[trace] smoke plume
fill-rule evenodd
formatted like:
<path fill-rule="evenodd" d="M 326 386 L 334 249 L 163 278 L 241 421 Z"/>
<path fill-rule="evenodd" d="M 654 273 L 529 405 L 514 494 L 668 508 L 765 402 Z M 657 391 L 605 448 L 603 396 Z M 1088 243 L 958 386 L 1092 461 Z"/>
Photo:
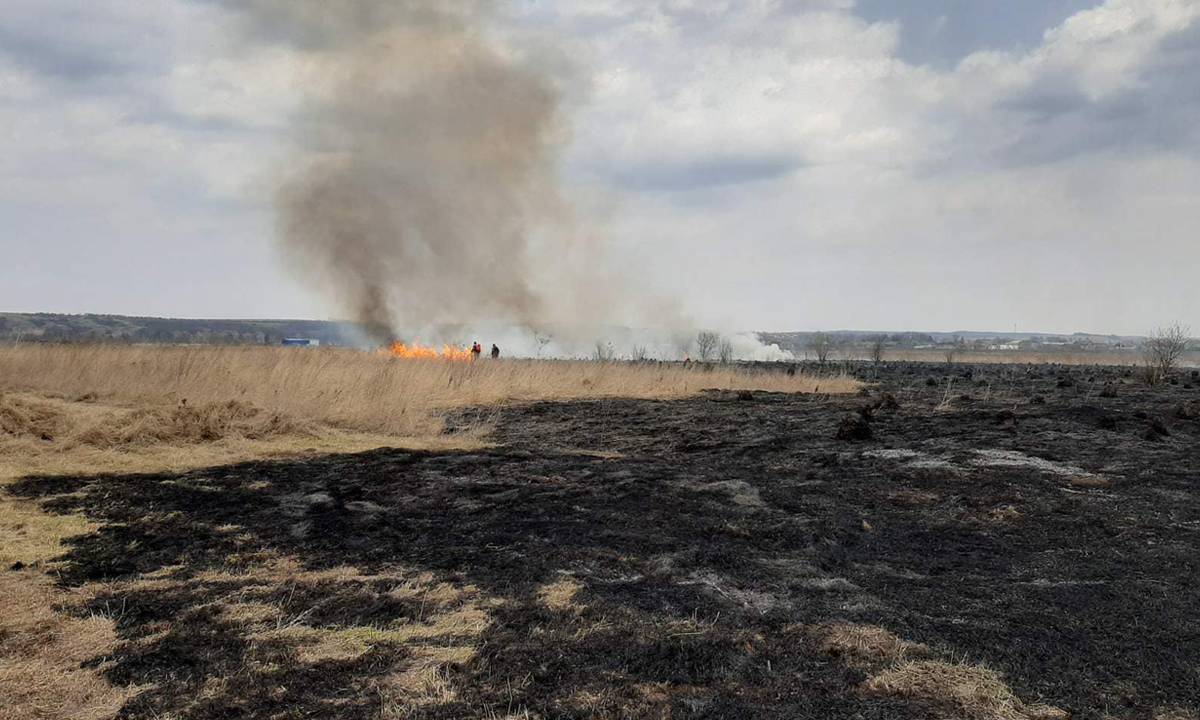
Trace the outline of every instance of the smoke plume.
<path fill-rule="evenodd" d="M 292 121 L 292 154 L 276 195 L 282 257 L 303 277 L 322 286 L 378 342 L 399 338 L 462 342 L 469 338 L 445 336 L 442 327 L 482 328 L 516 354 L 582 356 L 592 353 L 669 358 L 688 355 L 678 339 L 696 334 L 675 302 L 658 297 L 650 286 L 608 268 L 603 232 L 593 223 L 583 229 L 559 184 L 560 157 L 570 140 L 561 94 L 576 78 L 558 55 L 534 43 L 505 41 L 504 0 L 219 0 L 237 11 L 255 46 L 281 46 L 297 59 L 300 105 Z M 737 344 L 745 357 L 771 355 L 755 338 Z M 649 320 L 660 333 L 620 327 Z"/>
<path fill-rule="evenodd" d="M 489 33 L 496 19 L 495 3 L 482 0 L 253 0 L 242 6 L 256 34 L 293 47 L 304 59 L 302 107 L 295 120 L 296 155 L 276 198 L 283 255 L 301 273 L 327 287 L 347 310 L 382 340 L 409 324 L 481 319 L 530 324 L 545 320 L 547 304 L 538 274 L 553 266 L 556 256 L 578 255 L 577 237 L 556 180 L 558 155 L 567 138 L 557 84 L 542 62 L 520 54 Z"/>

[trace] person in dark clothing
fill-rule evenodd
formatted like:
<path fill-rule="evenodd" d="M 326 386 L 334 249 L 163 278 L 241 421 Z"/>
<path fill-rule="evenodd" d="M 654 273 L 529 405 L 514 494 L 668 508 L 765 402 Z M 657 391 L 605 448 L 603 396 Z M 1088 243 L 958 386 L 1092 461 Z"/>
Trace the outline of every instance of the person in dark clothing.
<path fill-rule="evenodd" d="M 499 347 L 494 343 L 491 350 L 491 358 L 494 360 L 499 359 L 500 355 L 500 351 Z"/>

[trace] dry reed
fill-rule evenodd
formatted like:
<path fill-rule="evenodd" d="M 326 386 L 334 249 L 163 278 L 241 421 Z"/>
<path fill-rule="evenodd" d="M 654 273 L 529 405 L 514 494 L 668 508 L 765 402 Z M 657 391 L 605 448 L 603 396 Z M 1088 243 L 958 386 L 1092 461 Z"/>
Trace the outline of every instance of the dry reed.
<path fill-rule="evenodd" d="M 378 354 L 335 349 L 301 350 L 278 348 L 24 345 L 0 349 L 0 391 L 35 393 L 69 399 L 92 399 L 134 407 L 205 406 L 233 401 L 303 421 L 351 430 L 406 436 L 424 436 L 441 432 L 441 416 L 450 409 L 521 402 L 619 397 L 666 399 L 687 397 L 708 389 L 841 393 L 857 390 L 857 383 L 849 378 L 794 375 L 729 366 L 563 361 L 482 361 L 464 363 L 395 359 Z"/>

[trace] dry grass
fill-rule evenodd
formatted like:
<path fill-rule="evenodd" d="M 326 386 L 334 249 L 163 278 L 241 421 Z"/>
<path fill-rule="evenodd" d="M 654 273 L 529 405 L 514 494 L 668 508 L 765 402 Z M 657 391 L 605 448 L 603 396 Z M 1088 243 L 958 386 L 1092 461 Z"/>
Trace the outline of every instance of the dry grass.
<path fill-rule="evenodd" d="M 1152 715 L 1153 720 L 1200 720 L 1200 711 L 1194 708 L 1174 707 L 1157 708 Z"/>
<path fill-rule="evenodd" d="M 45 562 L 61 553 L 63 539 L 87 533 L 95 528 L 82 517 L 66 515 L 51 515 L 44 513 L 33 504 L 19 502 L 3 494 L 0 489 L 0 573 L 19 562 L 29 565 Z"/>
<path fill-rule="evenodd" d="M 0 484 L 28 475 L 175 472 L 254 459 L 366 450 L 387 446 L 427 449 L 475 448 L 484 444 L 487 424 L 445 436 L 444 417 L 455 409 L 534 401 L 624 397 L 665 399 L 685 397 L 710 389 L 840 393 L 858 390 L 853 380 L 761 373 L 738 368 L 645 364 L 516 361 L 464 363 L 398 360 L 376 354 L 334 350 L 302 351 L 268 348 L 53 346 L 0 347 Z M 111 718 L 132 692 L 108 686 L 96 671 L 80 665 L 112 651 L 112 623 L 105 619 L 74 620 L 51 609 L 68 598 L 30 573 L 3 573 L 12 563 L 49 564 L 60 553 L 63 539 L 95 529 L 84 518 L 45 514 L 0 492 L 0 702 L 2 718 Z M 222 618 L 257 639 L 289 640 L 301 663 L 353 658 L 377 645 L 402 646 L 411 652 L 378 687 L 388 716 L 406 717 L 419 707 L 453 698 L 452 668 L 473 658 L 475 641 L 491 622 L 488 601 L 474 589 L 434 583 L 431 577 L 397 578 L 394 593 L 421 596 L 423 621 L 386 627 L 314 628 L 270 605 L 229 599 L 221 604 Z M 353 570 L 320 577 L 288 567 L 265 568 L 264 583 L 356 582 Z M 564 584 L 547 589 L 546 605 L 570 610 L 576 589 Z M 137 583 L 173 583 L 165 577 L 137 579 Z"/>
<path fill-rule="evenodd" d="M 475 586 L 458 586 L 436 580 L 430 572 L 364 575 L 354 568 L 338 568 L 321 571 L 303 570 L 298 562 L 284 557 L 236 576 L 208 573 L 194 578 L 191 582 L 216 583 L 234 578 L 251 579 L 265 587 L 315 587 L 359 585 L 366 588 L 382 580 L 394 585 L 388 594 L 395 598 L 421 601 L 422 613 L 418 621 L 402 621 L 383 626 L 311 627 L 304 616 L 288 617 L 281 607 L 257 602 L 247 602 L 236 595 L 222 602 L 222 616 L 248 633 L 253 642 L 285 642 L 293 648 L 298 661 L 307 664 L 356 659 L 378 646 L 403 647 L 405 657 L 373 686 L 383 702 L 381 718 L 407 718 L 418 708 L 452 701 L 456 696 L 451 670 L 474 660 L 479 639 L 490 626 L 496 601 L 484 595 Z"/>
<path fill-rule="evenodd" d="M 619 363 L 520 361 L 461 363 L 395 359 L 378 354 L 333 349 L 309 350 L 245 347 L 160 347 L 23 345 L 0 348 L 0 481 L 32 474 L 178 471 L 251 459 L 287 457 L 308 453 L 353 452 L 388 446 L 436 450 L 484 446 L 487 421 L 444 435 L 445 415 L 457 409 L 521 402 L 617 397 L 670 399 L 689 396 L 707 389 L 840 393 L 858 390 L 853 379 L 757 372 L 743 368 Z"/>
<path fill-rule="evenodd" d="M 881 627 L 840 622 L 797 628 L 824 652 L 850 666 L 872 674 L 860 689 L 864 693 L 897 697 L 928 707 L 932 712 L 931 717 L 949 720 L 1067 720 L 1069 714 L 1052 706 L 1027 703 L 1017 696 L 996 672 L 981 666 L 935 660 L 933 651 L 926 645 L 907 641 Z"/>
<path fill-rule="evenodd" d="M 0 573 L 0 674 L 0 716 L 7 720 L 42 720 L 46 718 L 69 718 L 73 720 L 100 720 L 113 716 L 133 693 L 132 689 L 114 688 L 100 676 L 101 668 L 82 667 L 83 663 L 104 657 L 111 652 L 116 642 L 113 624 L 108 618 L 93 617 L 78 619 L 56 612 L 54 606 L 70 598 L 52 587 L 47 579 L 31 572 L 13 573 Z"/>
<path fill-rule="evenodd" d="M 355 660 L 375 649 L 402 650 L 396 663 L 372 687 L 383 702 L 381 717 L 409 718 L 416 709 L 455 699 L 454 670 L 474 660 L 482 634 L 491 626 L 498 602 L 475 587 L 440 582 L 432 573 L 399 569 L 383 574 L 364 574 L 352 566 L 308 571 L 293 557 L 273 557 L 236 572 L 213 570 L 192 576 L 168 567 L 155 574 L 85 588 L 77 593 L 80 603 L 89 595 L 130 592 L 193 593 L 199 588 L 224 589 L 208 603 L 225 632 L 246 640 L 250 658 L 257 648 L 287 646 L 297 663 L 308 665 Z M 95 670 L 80 669 L 111 653 L 116 643 L 111 620 L 104 618 L 71 619 L 57 612 L 54 606 L 75 600 L 35 573 L 0 573 L 0 601 L 6 612 L 0 617 L 0 715 L 3 720 L 63 719 L 104 720 L 113 716 L 137 689 L 115 689 L 102 680 L 103 663 Z M 294 592 L 308 598 L 326 590 L 328 598 L 352 589 L 376 593 L 389 586 L 388 596 L 421 602 L 421 617 L 382 625 L 313 626 L 309 611 L 289 604 Z M 158 633 L 142 634 L 128 642 L 149 648 L 180 626 L 163 622 Z M 210 677 L 201 696 L 216 697 L 227 691 L 227 677 Z M 16 715 L 4 714 L 10 697 L 19 709 Z"/>
<path fill-rule="evenodd" d="M 871 693 L 901 697 L 925 703 L 939 713 L 939 717 L 957 720 L 1067 720 L 1068 714 L 1057 708 L 1044 705 L 1028 705 L 1017 696 L 996 672 L 980 666 L 956 664 L 937 661 L 919 661 L 900 664 L 874 676 L 865 683 L 864 690 Z"/>
<path fill-rule="evenodd" d="M 895 663 L 912 657 L 929 655 L 929 648 L 922 644 L 905 641 L 882 627 L 845 623 L 832 623 L 811 628 L 810 633 L 824 652 L 840 659 L 848 665 L 864 668 Z"/>
<path fill-rule="evenodd" d="M 346 429 L 402 436 L 421 436 L 441 432 L 441 416 L 446 410 L 519 402 L 619 397 L 662 399 L 686 397 L 708 389 L 841 393 L 859 388 L 853 379 L 759 372 L 744 368 L 571 361 L 516 361 L 461 363 L 395 359 L 377 354 L 335 349 L 306 350 L 252 347 L 154 347 L 25 345 L 0 349 L 0 391 L 37 393 L 67 398 L 87 398 L 134 407 L 173 407 L 185 401 L 193 407 L 236 402 L 294 419 Z"/>
<path fill-rule="evenodd" d="M 538 599 L 545 607 L 553 611 L 559 612 L 576 611 L 582 608 L 575 603 L 576 596 L 583 590 L 583 586 L 574 580 L 566 579 L 542 586 L 538 592 Z"/>
<path fill-rule="evenodd" d="M 403 439 L 380 433 L 365 433 L 318 426 L 235 402 L 190 406 L 133 408 L 93 401 L 81 402 L 24 394 L 0 393 L 0 408 L 9 422 L 0 433 L 0 483 L 33 474 L 48 475 L 92 474 L 97 472 L 130 473 L 178 472 L 254 459 L 286 458 L 319 453 L 357 452 L 398 445 L 415 449 L 475 448 L 483 444 L 478 434 Z M 6 521 L 5 498 L 0 493 L 0 530 Z"/>
<path fill-rule="evenodd" d="M 376 685 L 383 699 L 382 718 L 391 719 L 410 718 L 414 709 L 452 702 L 457 696 L 450 674 L 450 668 L 465 665 L 473 660 L 477 652 L 473 647 L 455 646 L 451 647 L 427 647 L 415 649 L 403 668 L 387 676 Z"/>

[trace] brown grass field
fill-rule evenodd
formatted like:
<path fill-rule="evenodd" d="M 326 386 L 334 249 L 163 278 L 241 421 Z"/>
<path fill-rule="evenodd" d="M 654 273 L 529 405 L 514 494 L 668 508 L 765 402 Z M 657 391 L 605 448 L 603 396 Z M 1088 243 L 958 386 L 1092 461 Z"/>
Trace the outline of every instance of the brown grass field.
<path fill-rule="evenodd" d="M 0 480 L 38 472 L 91 470 L 134 471 L 139 469 L 176 470 L 248 457 L 276 456 L 304 450 L 352 451 L 385 446 L 437 449 L 475 447 L 484 441 L 491 421 L 486 410 L 503 404 L 607 398 L 680 399 L 711 389 L 834 394 L 856 391 L 858 382 L 842 376 L 791 375 L 727 366 L 571 361 L 480 361 L 400 360 L 379 354 L 336 349 L 300 350 L 250 347 L 154 347 L 27 345 L 0 349 Z M 469 409 L 481 409 L 471 421 L 446 434 L 447 416 Z"/>
<path fill-rule="evenodd" d="M 440 414 L 451 409 L 508 403 L 617 397 L 667 399 L 687 397 L 707 389 L 842 393 L 856 389 L 853 380 L 755 371 L 732 366 L 573 361 L 487 361 L 459 363 L 430 360 L 397 360 L 383 355 L 346 350 L 294 350 L 252 347 L 23 346 L 0 349 L 0 390 L 118 403 L 134 407 L 238 401 L 298 419 L 351 430 L 419 437 L 440 431 Z"/>
<path fill-rule="evenodd" d="M 677 399 L 712 389 L 831 394 L 853 392 L 859 383 L 845 377 L 814 377 L 719 366 L 539 361 L 482 361 L 471 363 L 400 360 L 378 354 L 328 349 L 301 351 L 270 348 L 74 346 L 28 345 L 0 348 L 0 486 L 31 475 L 174 472 L 249 460 L 363 451 L 388 446 L 422 449 L 470 449 L 486 446 L 493 421 L 487 410 L 504 404 L 606 398 Z M 112 618 L 93 615 L 80 618 L 78 608 L 95 590 L 60 592 L 51 581 L 65 539 L 96 529 L 80 515 L 47 515 L 34 506 L 0 494 L 0 703 L 5 720 L 111 718 L 138 689 L 112 687 L 99 675 L 115 642 Z M 438 695 L 445 654 L 470 655 L 471 648 L 410 646 L 429 662 L 417 663 L 394 680 L 408 691 Z M 311 652 L 332 657 L 361 651 L 378 637 L 313 637 Z M 474 408 L 473 421 L 456 420 L 454 433 L 447 433 L 447 418 Z M 547 593 L 547 604 L 570 603 L 569 593 L 559 588 Z M 275 581 L 296 582 L 304 573 L 284 567 Z M 433 625 L 464 621 L 461 607 Z M 415 578 L 422 593 L 432 592 L 427 579 Z"/>

